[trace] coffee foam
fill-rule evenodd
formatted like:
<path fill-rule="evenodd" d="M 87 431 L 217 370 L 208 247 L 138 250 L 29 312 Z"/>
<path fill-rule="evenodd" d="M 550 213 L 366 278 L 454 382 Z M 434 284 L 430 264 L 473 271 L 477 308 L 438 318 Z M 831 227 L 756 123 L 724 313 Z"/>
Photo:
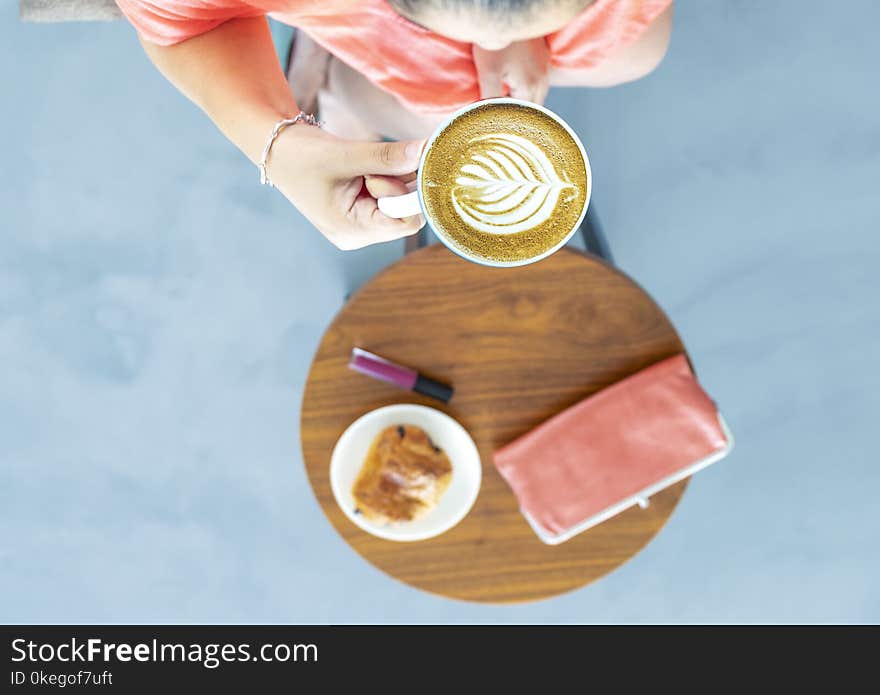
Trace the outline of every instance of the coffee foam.
<path fill-rule="evenodd" d="M 466 253 L 494 261 L 507 262 L 532 258 L 554 247 L 564 239 L 579 220 L 586 198 L 587 185 L 585 164 L 579 146 L 566 129 L 551 117 L 527 106 L 495 103 L 477 107 L 454 120 L 438 135 L 427 155 L 422 175 L 422 195 L 429 217 L 439 234 Z"/>
<path fill-rule="evenodd" d="M 517 135 L 502 133 L 492 133 L 471 140 L 466 163 L 461 165 L 453 188 L 450 193 L 453 207 L 467 225 L 481 232 L 497 234 L 513 234 L 532 229 L 546 223 L 555 209 L 559 196 L 567 189 L 574 189 L 573 184 L 560 178 L 553 164 L 533 142 Z"/>

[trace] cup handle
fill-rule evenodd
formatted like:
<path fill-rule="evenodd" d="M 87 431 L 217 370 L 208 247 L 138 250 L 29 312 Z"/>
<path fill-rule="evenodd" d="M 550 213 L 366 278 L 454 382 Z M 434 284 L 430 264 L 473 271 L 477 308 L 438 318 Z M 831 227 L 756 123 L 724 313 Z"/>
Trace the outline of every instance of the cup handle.
<path fill-rule="evenodd" d="M 381 197 L 377 199 L 377 204 L 380 211 L 388 217 L 397 218 L 403 218 L 413 216 L 421 213 L 421 207 L 417 191 L 413 191 L 402 195 Z"/>

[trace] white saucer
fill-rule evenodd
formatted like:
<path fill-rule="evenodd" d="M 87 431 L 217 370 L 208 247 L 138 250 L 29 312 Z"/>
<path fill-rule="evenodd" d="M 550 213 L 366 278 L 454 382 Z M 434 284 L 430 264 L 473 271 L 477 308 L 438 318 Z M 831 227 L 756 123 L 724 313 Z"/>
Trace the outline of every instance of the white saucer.
<path fill-rule="evenodd" d="M 477 447 L 468 433 L 460 424 L 446 414 L 432 408 L 411 404 L 398 404 L 373 410 L 354 421 L 344 432 L 334 447 L 330 464 L 330 482 L 335 499 L 348 518 L 360 528 L 376 536 L 393 541 L 419 541 L 439 535 L 456 525 L 469 511 L 477 497 L 481 482 L 481 464 Z M 356 504 L 352 494 L 352 488 L 375 438 L 385 428 L 394 425 L 415 425 L 425 430 L 435 444 L 445 451 L 452 465 L 452 479 L 437 506 L 422 517 L 413 521 L 382 524 L 372 522 L 360 514 L 355 513 Z"/>

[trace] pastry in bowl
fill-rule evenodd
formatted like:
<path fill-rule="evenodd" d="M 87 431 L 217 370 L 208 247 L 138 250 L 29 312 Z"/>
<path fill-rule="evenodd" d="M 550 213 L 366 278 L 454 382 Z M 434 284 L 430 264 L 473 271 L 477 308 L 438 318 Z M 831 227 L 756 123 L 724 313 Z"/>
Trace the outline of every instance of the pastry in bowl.
<path fill-rule="evenodd" d="M 352 493 L 357 507 L 356 511 L 375 523 L 388 523 L 412 521 L 424 515 L 436 506 L 451 480 L 452 466 L 446 453 L 432 441 L 426 432 L 418 426 L 401 424 L 384 428 L 374 440 L 352 489 Z"/>

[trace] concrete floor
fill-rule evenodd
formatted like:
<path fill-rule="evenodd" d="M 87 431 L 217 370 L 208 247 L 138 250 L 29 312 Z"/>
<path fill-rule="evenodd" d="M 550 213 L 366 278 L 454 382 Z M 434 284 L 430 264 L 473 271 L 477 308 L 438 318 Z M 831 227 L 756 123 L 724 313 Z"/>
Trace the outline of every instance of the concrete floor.
<path fill-rule="evenodd" d="M 298 446 L 298 409 L 304 377 L 319 336 L 350 288 L 400 256 L 399 243 L 343 255 L 328 245 L 280 196 L 257 185 L 257 173 L 146 61 L 126 24 L 19 26 L 12 2 L 0 8 L 2 104 L 0 123 L 0 616 L 3 621 L 535 622 L 878 621 L 880 617 L 880 467 L 877 456 L 880 222 L 880 98 L 876 78 L 877 3 L 740 2 L 678 2 L 672 48 L 660 71 L 638 84 L 609 90 L 554 92 L 548 102 L 577 127 L 591 153 L 596 183 L 594 198 L 619 264 L 653 294 L 679 327 L 708 391 L 718 400 L 739 440 L 734 456 L 697 476 L 665 530 L 638 557 L 596 584 L 559 598 L 523 606 L 480 606 L 444 600 L 398 584 L 359 559 L 325 522 L 305 479 Z"/>

